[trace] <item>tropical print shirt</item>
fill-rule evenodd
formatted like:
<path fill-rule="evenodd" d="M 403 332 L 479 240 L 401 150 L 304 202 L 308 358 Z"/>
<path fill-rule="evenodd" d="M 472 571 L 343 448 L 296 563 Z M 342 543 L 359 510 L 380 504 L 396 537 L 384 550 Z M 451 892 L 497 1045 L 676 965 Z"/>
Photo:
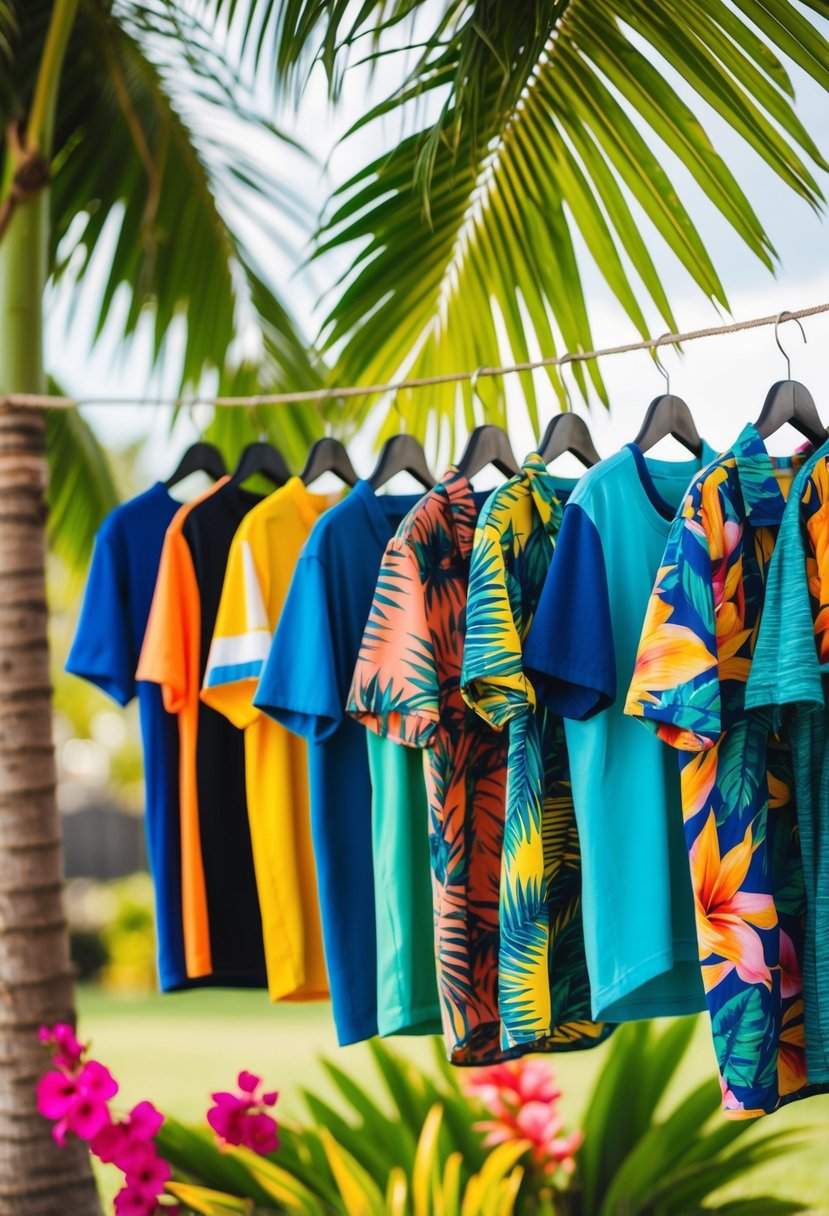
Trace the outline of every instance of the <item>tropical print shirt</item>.
<path fill-rule="evenodd" d="M 763 608 L 766 578 L 782 515 L 793 461 L 776 461 L 781 481 L 756 429 L 749 424 L 731 450 L 718 458 L 695 480 L 674 523 L 648 610 L 625 712 L 642 718 L 662 739 L 679 749 L 683 812 L 694 894 L 700 959 L 720 1070 L 725 1113 L 736 1118 L 755 1117 L 815 1091 L 807 1085 L 804 1048 L 802 981 L 805 897 L 789 747 L 771 731 L 771 715 L 746 709 L 745 694 Z"/>
<path fill-rule="evenodd" d="M 825 980 L 829 970 L 829 732 L 825 682 L 829 669 L 829 470 L 828 442 L 808 460 L 793 483 L 767 579 L 764 611 L 746 693 L 747 704 L 753 708 L 772 707 L 775 728 L 789 738 L 792 749 L 798 822 L 806 897 L 805 947 L 802 966 L 806 1063 L 809 1082 L 829 1082 L 829 991 Z"/>
<path fill-rule="evenodd" d="M 374 731 L 408 745 L 428 748 L 425 762 L 434 907 L 438 988 L 442 1022 L 450 1059 L 457 1064 L 477 1064 L 501 1059 L 497 987 L 498 951 L 498 900 L 505 799 L 507 741 L 465 705 L 460 689 L 469 566 L 476 519 L 480 505 L 468 480 L 453 467 L 408 515 L 386 549 L 349 696 L 347 710 Z"/>
<path fill-rule="evenodd" d="M 581 862 L 562 719 L 537 703 L 535 692 L 523 669 L 522 646 L 531 625 L 552 557 L 563 511 L 555 483 L 541 457 L 533 452 L 524 462 L 521 473 L 493 492 L 478 518 L 471 562 L 461 690 L 466 701 L 491 726 L 508 734 L 505 827 L 500 881 L 498 989 L 503 1048 L 550 1036 L 557 1050 L 593 1046 L 605 1037 L 605 1027 L 590 1020 L 590 994 L 581 911 Z"/>

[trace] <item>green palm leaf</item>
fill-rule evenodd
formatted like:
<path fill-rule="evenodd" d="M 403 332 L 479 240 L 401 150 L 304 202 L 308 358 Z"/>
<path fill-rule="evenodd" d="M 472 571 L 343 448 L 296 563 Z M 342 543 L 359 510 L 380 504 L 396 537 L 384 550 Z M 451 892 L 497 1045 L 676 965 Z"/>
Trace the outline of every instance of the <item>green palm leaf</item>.
<path fill-rule="evenodd" d="M 117 504 L 119 500 L 108 458 L 85 419 L 76 410 L 49 410 L 46 415 L 46 441 L 48 457 L 48 476 L 47 501 L 49 510 L 47 534 L 50 547 L 64 562 L 70 574 L 80 577 L 88 568 L 95 534 L 106 516 Z M 53 384 L 51 391 L 60 391 Z"/>
<path fill-rule="evenodd" d="M 677 323 L 653 261 L 654 231 L 712 303 L 727 308 L 726 291 L 705 242 L 662 163 L 667 149 L 745 245 L 771 270 L 776 262 L 772 243 L 742 188 L 685 99 L 671 84 L 672 69 L 683 77 L 696 100 L 707 103 L 798 197 L 816 209 L 824 202 L 817 174 L 828 167 L 823 152 L 795 113 L 791 80 L 778 50 L 825 86 L 829 85 L 829 44 L 818 28 L 789 3 L 743 0 L 733 8 L 722 0 L 623 4 L 619 0 L 561 1 L 514 6 L 470 2 L 444 5 L 443 20 L 402 87 L 358 125 L 397 113 L 411 133 L 387 153 L 366 165 L 337 191 L 320 232 L 316 256 L 347 251 L 352 261 L 322 326 L 325 348 L 337 354 L 331 376 L 338 382 L 382 382 L 405 371 L 421 377 L 527 355 L 537 345 L 547 355 L 594 346 L 583 284 L 583 246 L 640 335 L 648 332 L 647 314 L 655 309 L 666 327 Z M 354 26 L 346 26 L 342 6 L 290 4 L 293 45 L 284 62 L 299 66 L 314 47 L 334 80 L 356 36 L 372 30 L 379 46 L 406 6 L 364 4 Z M 411 428 L 422 435 L 435 412 L 454 422 L 457 390 L 440 385 L 430 395 L 401 392 L 397 403 Z M 487 413 L 495 421 L 503 419 L 503 390 L 497 387 Z M 522 379 L 532 421 L 537 424 L 533 381 Z M 601 375 L 590 365 L 591 390 L 606 399 Z M 468 422 L 475 412 L 467 386 L 464 391 Z M 365 400 L 352 407 L 360 419 L 372 404 Z M 573 370 L 587 395 L 584 369 Z M 563 402 L 558 372 L 549 375 Z"/>

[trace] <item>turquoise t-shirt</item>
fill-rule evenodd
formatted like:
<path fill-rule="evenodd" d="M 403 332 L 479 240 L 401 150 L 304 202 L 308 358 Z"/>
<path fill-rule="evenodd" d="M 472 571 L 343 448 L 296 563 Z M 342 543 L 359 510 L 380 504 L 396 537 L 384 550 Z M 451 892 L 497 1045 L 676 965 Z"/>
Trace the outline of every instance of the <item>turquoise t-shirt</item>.
<path fill-rule="evenodd" d="M 366 731 L 372 790 L 372 846 L 377 944 L 377 1031 L 382 1037 L 398 1034 L 439 1034 L 442 1030 L 437 985 L 433 921 L 428 804 L 425 785 L 422 752 Z"/>
<path fill-rule="evenodd" d="M 827 480 L 828 442 L 803 465 L 790 490 L 767 579 L 764 609 L 746 692 L 746 706 L 757 709 L 770 706 L 777 716 L 776 729 L 788 737 L 792 749 L 796 800 L 806 896 L 806 924 L 802 967 L 806 1064 L 809 1083 L 829 1082 L 829 724 L 824 681 L 829 672 L 829 637 L 819 615 L 829 599 L 829 569 L 821 569 L 820 530 L 825 532 L 829 515 L 829 484 Z M 814 604 L 810 592 L 810 575 L 813 584 Z"/>
<path fill-rule="evenodd" d="M 716 455 L 706 444 L 700 460 L 676 463 L 648 459 L 632 444 L 587 472 L 566 505 L 554 556 L 525 649 L 525 667 L 541 700 L 564 718 L 574 803 L 582 854 L 584 935 L 594 1019 L 617 1022 L 695 1012 L 705 1008 L 676 760 L 670 749 L 623 715 L 624 693 L 631 681 L 645 613 L 675 511 L 693 477 Z"/>

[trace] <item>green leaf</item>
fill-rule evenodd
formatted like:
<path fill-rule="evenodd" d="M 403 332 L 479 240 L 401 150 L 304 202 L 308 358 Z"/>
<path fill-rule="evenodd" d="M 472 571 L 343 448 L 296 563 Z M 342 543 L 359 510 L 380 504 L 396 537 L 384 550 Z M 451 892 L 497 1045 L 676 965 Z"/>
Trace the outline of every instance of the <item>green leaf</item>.
<path fill-rule="evenodd" d="M 47 534 L 50 547 L 64 562 L 71 574 L 80 579 L 88 568 L 96 532 L 109 512 L 118 504 L 118 497 L 107 455 L 89 425 L 77 410 L 47 410 L 46 417 L 46 448 L 49 471 L 47 498 L 49 511 Z"/>
<path fill-rule="evenodd" d="M 712 1029 L 720 1067 L 727 1084 L 763 1089 L 771 1085 L 775 1080 L 777 1067 L 777 1043 L 774 1033 L 774 1022 L 768 1008 L 768 1001 L 756 986 L 744 989 L 719 1008 L 712 1016 Z"/>

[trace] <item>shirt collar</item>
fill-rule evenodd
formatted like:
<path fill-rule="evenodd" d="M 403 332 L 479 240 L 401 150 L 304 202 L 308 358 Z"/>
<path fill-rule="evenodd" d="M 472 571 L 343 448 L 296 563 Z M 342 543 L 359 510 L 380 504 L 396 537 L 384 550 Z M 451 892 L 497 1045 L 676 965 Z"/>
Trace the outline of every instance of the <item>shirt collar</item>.
<path fill-rule="evenodd" d="M 763 440 L 755 426 L 749 423 L 744 428 L 732 448 L 747 519 L 755 527 L 780 525 L 786 502 L 774 474 L 774 467 Z"/>
<path fill-rule="evenodd" d="M 449 466 L 435 491 L 445 493 L 449 503 L 454 537 L 459 553 L 464 560 L 471 556 L 478 511 L 471 482 L 454 466 Z"/>
<path fill-rule="evenodd" d="M 533 450 L 522 463 L 520 477 L 528 483 L 534 506 L 548 536 L 556 536 L 561 523 L 563 508 L 557 494 L 555 481 L 541 456 Z"/>

